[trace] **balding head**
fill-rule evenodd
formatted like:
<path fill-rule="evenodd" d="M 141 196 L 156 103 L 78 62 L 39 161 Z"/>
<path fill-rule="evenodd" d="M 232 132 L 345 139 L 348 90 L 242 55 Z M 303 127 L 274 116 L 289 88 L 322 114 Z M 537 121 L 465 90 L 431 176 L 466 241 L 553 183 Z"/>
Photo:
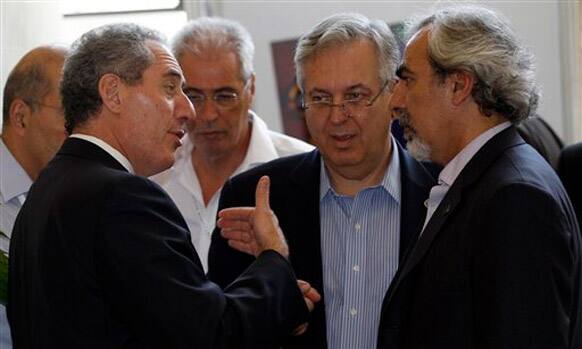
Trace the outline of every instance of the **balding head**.
<path fill-rule="evenodd" d="M 29 103 L 35 111 L 38 107 L 34 102 L 39 102 L 52 92 L 58 93 L 58 81 L 53 81 L 55 71 L 58 71 L 59 75 L 67 52 L 67 48 L 56 46 L 41 46 L 30 51 L 16 64 L 9 76 L 4 87 L 3 120 L 4 125 L 10 124 L 9 110 L 12 103 L 17 97 Z M 53 89 L 56 83 L 57 89 Z"/>
<path fill-rule="evenodd" d="M 64 126 L 64 117 L 59 94 L 59 86 L 64 60 L 68 50 L 62 47 L 54 46 L 43 46 L 34 49 L 26 54 L 17 64 L 9 75 L 4 88 L 3 121 L 2 139 L 10 151 L 32 179 L 35 179 L 39 172 L 54 155 L 66 137 Z"/>

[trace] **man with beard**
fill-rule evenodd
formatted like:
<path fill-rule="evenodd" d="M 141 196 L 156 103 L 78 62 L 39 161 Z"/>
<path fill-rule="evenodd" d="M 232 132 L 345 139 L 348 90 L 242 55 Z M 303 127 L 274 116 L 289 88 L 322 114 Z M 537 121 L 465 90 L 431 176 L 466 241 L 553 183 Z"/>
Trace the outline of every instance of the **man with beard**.
<path fill-rule="evenodd" d="M 535 112 L 538 100 L 531 53 L 524 49 L 507 23 L 494 12 L 479 7 L 455 7 L 441 10 L 414 26 L 398 74 L 400 78 L 392 99 L 393 110 L 401 119 L 410 152 L 420 158 L 428 158 L 444 167 L 430 193 L 427 216 L 420 238 L 396 276 L 384 301 L 378 348 L 468 349 L 473 348 L 581 348 L 581 241 L 572 206 L 556 174 L 545 160 L 518 135 L 515 125 Z"/>

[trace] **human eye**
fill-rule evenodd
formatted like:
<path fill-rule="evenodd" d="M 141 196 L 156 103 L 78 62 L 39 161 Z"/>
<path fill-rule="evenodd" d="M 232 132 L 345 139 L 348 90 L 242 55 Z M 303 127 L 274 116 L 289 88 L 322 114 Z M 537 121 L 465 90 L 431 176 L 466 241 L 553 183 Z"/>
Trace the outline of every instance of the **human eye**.
<path fill-rule="evenodd" d="M 344 100 L 350 102 L 357 102 L 363 100 L 366 96 L 366 94 L 364 92 L 360 91 L 350 91 L 344 95 Z"/>
<path fill-rule="evenodd" d="M 230 102 L 237 99 L 238 97 L 235 93 L 229 92 L 219 92 L 214 95 L 214 99 L 218 102 Z"/>
<path fill-rule="evenodd" d="M 169 81 L 165 83 L 164 88 L 167 94 L 170 95 L 174 95 L 177 93 L 178 89 L 178 84 L 174 82 L 170 81 Z"/>
<path fill-rule="evenodd" d="M 185 91 L 185 94 L 194 106 L 200 105 L 204 102 L 205 98 L 203 94 L 198 93 L 191 91 Z"/>
<path fill-rule="evenodd" d="M 330 95 L 322 94 L 315 94 L 311 96 L 310 97 L 308 102 L 311 104 L 318 105 L 326 105 L 331 104 L 331 97 Z"/>

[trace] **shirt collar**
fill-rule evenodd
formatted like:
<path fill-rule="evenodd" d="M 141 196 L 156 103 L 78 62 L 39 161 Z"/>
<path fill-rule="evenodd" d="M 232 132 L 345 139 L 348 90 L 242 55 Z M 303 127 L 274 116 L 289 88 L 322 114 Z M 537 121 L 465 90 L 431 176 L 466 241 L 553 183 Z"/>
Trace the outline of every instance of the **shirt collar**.
<path fill-rule="evenodd" d="M 399 204 L 401 200 L 401 181 L 400 160 L 398 155 L 399 149 L 394 139 L 391 135 L 392 150 L 389 163 L 381 182 L 377 185 L 368 188 L 380 187 L 384 188 L 389 195 Z M 320 202 L 328 195 L 338 195 L 332 187 L 322 156 L 321 160 L 320 179 Z"/>
<path fill-rule="evenodd" d="M 238 174 L 243 171 L 256 165 L 271 161 L 272 160 L 278 158 L 277 151 L 270 137 L 268 128 L 265 122 L 252 111 L 249 111 L 249 117 L 251 129 L 251 134 L 248 148 L 245 157 L 240 165 L 234 172 L 231 177 Z"/>
<path fill-rule="evenodd" d="M 0 190 L 2 197 L 4 203 L 9 201 L 23 194 L 27 193 L 30 188 L 32 181 L 28 175 L 17 161 L 1 139 L 0 140 Z"/>
<path fill-rule="evenodd" d="M 113 147 L 104 141 L 96 137 L 89 135 L 77 133 L 70 135 L 71 138 L 76 138 L 85 140 L 94 144 L 99 147 L 105 151 L 121 164 L 130 174 L 135 174 L 134 170 L 130 162 L 123 154 Z"/>
<path fill-rule="evenodd" d="M 511 122 L 507 121 L 488 129 L 473 140 L 466 146 L 443 168 L 438 177 L 439 184 L 444 184 L 451 186 L 464 168 L 473 157 L 489 140 L 499 133 L 511 126 Z"/>

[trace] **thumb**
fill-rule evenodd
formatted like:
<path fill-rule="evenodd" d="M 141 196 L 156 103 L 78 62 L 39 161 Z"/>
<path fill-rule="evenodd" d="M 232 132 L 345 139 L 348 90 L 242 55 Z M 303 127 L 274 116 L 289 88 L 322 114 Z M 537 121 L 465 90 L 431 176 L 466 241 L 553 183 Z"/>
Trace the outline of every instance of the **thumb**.
<path fill-rule="evenodd" d="M 255 198 L 256 209 L 261 210 L 270 211 L 269 197 L 270 189 L 270 178 L 267 176 L 262 176 L 257 184 Z"/>

